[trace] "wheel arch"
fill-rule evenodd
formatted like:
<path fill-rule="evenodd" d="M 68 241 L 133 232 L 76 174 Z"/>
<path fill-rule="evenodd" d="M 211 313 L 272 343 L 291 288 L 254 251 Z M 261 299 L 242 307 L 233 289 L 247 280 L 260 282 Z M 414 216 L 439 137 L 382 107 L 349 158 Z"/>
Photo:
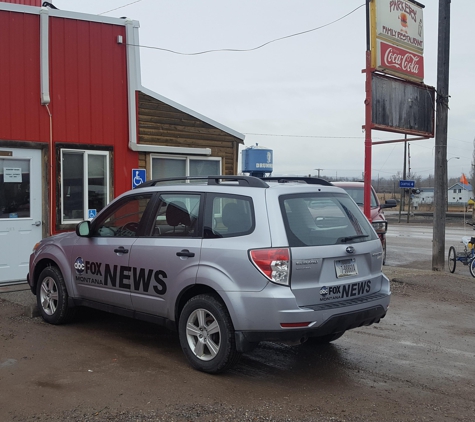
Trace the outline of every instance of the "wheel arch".
<path fill-rule="evenodd" d="M 201 294 L 207 294 L 222 302 L 229 314 L 230 314 L 228 307 L 225 300 L 223 298 L 216 290 L 211 287 L 207 285 L 201 284 L 195 284 L 184 289 L 178 296 L 175 303 L 174 320 L 175 318 L 174 325 L 175 330 L 178 330 L 179 318 L 183 309 L 185 305 L 191 298 Z"/>
<path fill-rule="evenodd" d="M 68 282 L 66 280 L 68 277 L 67 271 L 67 267 L 63 266 L 59 261 L 55 259 L 51 256 L 48 256 L 43 258 L 34 264 L 34 269 L 32 274 L 30 274 L 30 283 L 32 291 L 36 292 L 37 287 L 39 278 L 41 273 L 45 268 L 54 266 L 58 268 L 62 275 L 65 280 L 65 285 L 69 296 L 74 296 L 70 290 L 71 289 Z"/>

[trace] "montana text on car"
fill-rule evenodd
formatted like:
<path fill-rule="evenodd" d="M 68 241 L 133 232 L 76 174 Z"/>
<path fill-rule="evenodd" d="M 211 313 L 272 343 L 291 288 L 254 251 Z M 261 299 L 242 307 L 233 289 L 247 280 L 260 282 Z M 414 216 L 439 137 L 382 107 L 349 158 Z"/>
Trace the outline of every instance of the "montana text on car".
<path fill-rule="evenodd" d="M 377 323 L 386 315 L 391 296 L 389 279 L 382 273 L 383 255 L 382 244 L 376 232 L 353 199 L 343 190 L 322 179 L 237 176 L 211 176 L 203 178 L 191 177 L 148 181 L 116 198 L 92 220 L 79 223 L 75 232 L 63 233 L 44 239 L 35 246 L 30 258 L 28 280 L 44 320 L 54 325 L 69 321 L 78 306 L 85 306 L 160 324 L 178 332 L 181 347 L 191 366 L 207 373 L 223 372 L 236 364 L 242 353 L 249 353 L 262 341 L 282 342 L 301 347 L 314 347 L 336 340 L 348 330 Z"/>

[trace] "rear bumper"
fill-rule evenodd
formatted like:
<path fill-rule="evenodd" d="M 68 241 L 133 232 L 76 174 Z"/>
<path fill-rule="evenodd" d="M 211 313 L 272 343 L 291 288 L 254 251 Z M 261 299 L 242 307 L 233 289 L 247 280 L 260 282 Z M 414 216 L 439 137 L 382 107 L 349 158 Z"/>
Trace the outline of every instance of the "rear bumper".
<path fill-rule="evenodd" d="M 386 314 L 386 308 L 380 304 L 366 309 L 336 314 L 332 316 L 321 325 L 315 328 L 295 329 L 288 329 L 277 331 L 236 331 L 235 336 L 237 349 L 242 352 L 251 351 L 260 341 L 293 342 L 302 342 L 311 337 L 317 337 L 338 332 L 345 331 L 363 326 L 368 326 L 374 323 L 378 323 Z"/>

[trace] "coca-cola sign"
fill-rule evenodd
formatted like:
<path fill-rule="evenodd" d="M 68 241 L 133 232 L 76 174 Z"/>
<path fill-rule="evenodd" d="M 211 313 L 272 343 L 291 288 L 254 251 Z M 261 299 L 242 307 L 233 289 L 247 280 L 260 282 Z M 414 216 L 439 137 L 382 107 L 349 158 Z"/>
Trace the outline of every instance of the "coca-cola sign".
<path fill-rule="evenodd" d="M 389 44 L 382 41 L 378 41 L 378 70 L 386 71 L 389 73 L 395 73 L 399 76 L 422 81 L 424 76 L 424 61 L 423 56 L 400 47 Z"/>

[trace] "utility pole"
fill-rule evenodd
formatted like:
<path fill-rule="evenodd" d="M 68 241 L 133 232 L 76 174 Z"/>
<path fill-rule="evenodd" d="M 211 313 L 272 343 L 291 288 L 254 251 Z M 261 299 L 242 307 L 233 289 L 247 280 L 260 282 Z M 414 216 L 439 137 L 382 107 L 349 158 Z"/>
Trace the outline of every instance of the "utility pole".
<path fill-rule="evenodd" d="M 400 224 L 401 220 L 401 213 L 405 206 L 405 197 L 406 197 L 404 188 L 401 188 L 400 193 L 401 191 L 400 198 L 400 202 L 399 217 L 398 221 Z M 403 174 L 403 180 L 406 180 L 406 172 L 407 152 L 407 134 L 405 136 L 404 149 L 404 153 Z"/>
<path fill-rule="evenodd" d="M 446 218 L 447 188 L 447 140 L 449 85 L 449 63 L 450 41 L 450 6 L 451 0 L 439 0 L 438 39 L 437 82 L 436 117 L 435 153 L 434 174 L 434 216 L 432 258 L 432 271 L 440 271 L 444 270 L 445 262 L 445 236 Z"/>

